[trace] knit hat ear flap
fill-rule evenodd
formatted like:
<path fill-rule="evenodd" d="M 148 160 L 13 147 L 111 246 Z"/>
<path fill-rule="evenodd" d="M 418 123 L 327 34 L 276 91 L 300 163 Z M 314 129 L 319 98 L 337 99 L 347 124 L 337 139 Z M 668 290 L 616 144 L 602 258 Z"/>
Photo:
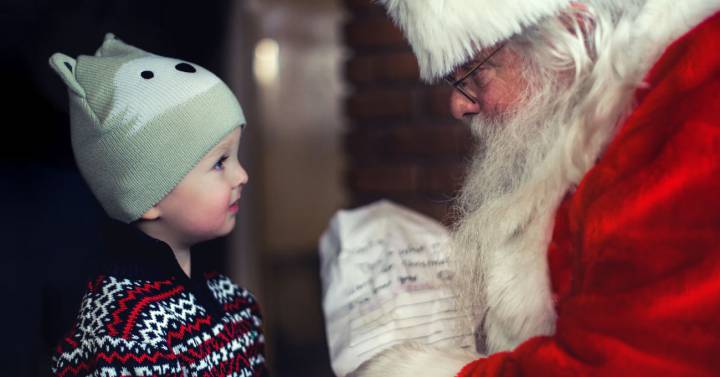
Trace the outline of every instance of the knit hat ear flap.
<path fill-rule="evenodd" d="M 112 33 L 106 33 L 103 43 L 98 49 L 95 53 L 95 57 L 109 57 L 121 55 L 126 55 L 130 54 L 135 53 L 147 54 L 147 52 L 141 49 L 127 44 L 123 42 L 119 39 Z"/>
<path fill-rule="evenodd" d="M 77 80 L 75 75 L 76 69 L 76 60 L 62 53 L 55 53 L 50 57 L 49 62 L 52 69 L 58 74 L 69 89 L 77 95 L 84 98 L 86 96 L 85 91 Z"/>

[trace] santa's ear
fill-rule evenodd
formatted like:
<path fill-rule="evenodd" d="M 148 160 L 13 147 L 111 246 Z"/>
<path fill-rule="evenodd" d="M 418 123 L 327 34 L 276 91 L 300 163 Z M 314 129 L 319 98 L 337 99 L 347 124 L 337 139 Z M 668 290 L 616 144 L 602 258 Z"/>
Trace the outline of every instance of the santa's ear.
<path fill-rule="evenodd" d="M 577 2 L 571 2 L 566 12 L 564 12 L 560 18 L 561 20 L 569 31 L 578 31 L 583 34 L 587 35 L 590 30 L 594 27 L 594 24 L 591 13 L 586 4 Z"/>
<path fill-rule="evenodd" d="M 52 69 L 59 75 L 70 91 L 81 97 L 85 97 L 85 91 L 77 80 L 75 75 L 76 69 L 76 60 L 62 53 L 55 53 L 50 57 L 49 62 Z"/>
<path fill-rule="evenodd" d="M 582 3 L 578 2 L 571 2 L 570 5 L 571 8 L 585 11 L 588 9 L 587 4 Z"/>
<path fill-rule="evenodd" d="M 161 211 L 157 206 L 153 206 L 142 215 L 141 218 L 143 220 L 150 221 L 159 219 L 161 216 Z"/>

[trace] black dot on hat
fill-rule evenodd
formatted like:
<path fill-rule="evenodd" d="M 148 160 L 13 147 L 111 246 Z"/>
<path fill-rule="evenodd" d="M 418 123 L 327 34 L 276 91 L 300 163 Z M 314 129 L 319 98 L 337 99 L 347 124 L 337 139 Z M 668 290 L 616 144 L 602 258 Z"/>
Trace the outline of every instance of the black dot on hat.
<path fill-rule="evenodd" d="M 183 62 L 182 63 L 178 63 L 175 67 L 178 71 L 186 72 L 188 73 L 192 73 L 196 72 L 196 69 L 191 65 L 187 63 Z"/>
<path fill-rule="evenodd" d="M 151 79 L 155 76 L 154 75 L 152 71 L 148 71 L 146 70 L 141 72 L 141 76 L 145 79 Z"/>
<path fill-rule="evenodd" d="M 68 62 L 64 62 L 64 64 L 68 69 L 69 70 L 72 72 L 72 65 Z"/>

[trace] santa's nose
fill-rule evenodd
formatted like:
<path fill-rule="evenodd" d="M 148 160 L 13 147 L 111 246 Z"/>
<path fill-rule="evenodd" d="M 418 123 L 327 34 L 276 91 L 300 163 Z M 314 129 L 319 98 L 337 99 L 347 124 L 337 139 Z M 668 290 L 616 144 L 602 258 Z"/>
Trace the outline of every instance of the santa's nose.
<path fill-rule="evenodd" d="M 480 105 L 477 101 L 475 102 L 472 101 L 464 95 L 457 90 L 452 90 L 450 97 L 450 107 L 451 113 L 453 117 L 459 120 L 470 117 L 476 115 L 480 112 Z"/>

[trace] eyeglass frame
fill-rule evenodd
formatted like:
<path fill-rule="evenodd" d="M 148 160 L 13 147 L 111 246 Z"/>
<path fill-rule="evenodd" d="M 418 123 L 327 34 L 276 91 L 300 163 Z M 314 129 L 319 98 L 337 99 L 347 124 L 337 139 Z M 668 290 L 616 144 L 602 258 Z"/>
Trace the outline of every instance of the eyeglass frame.
<path fill-rule="evenodd" d="M 451 73 L 443 78 L 444 81 L 455 89 L 459 91 L 462 95 L 474 104 L 479 103 L 479 100 L 473 95 L 469 93 L 462 88 L 463 83 L 467 78 L 472 76 L 476 71 L 484 65 L 506 45 L 503 43 L 497 47 L 487 56 L 470 70 L 457 80 L 449 78 L 453 74 Z"/>

